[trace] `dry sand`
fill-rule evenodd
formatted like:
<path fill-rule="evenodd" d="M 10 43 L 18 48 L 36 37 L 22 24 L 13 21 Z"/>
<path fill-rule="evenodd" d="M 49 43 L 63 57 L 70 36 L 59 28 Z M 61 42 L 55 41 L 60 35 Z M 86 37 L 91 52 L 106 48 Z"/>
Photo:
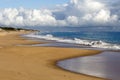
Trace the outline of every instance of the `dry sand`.
<path fill-rule="evenodd" d="M 17 35 L 23 34 L 23 32 L 9 32 L 9 33 L 4 32 L 0 32 L 1 35 L 0 36 L 0 72 L 0 80 L 104 80 L 99 78 L 84 75 L 80 74 L 78 74 L 67 71 L 61 69 L 56 66 L 55 65 L 56 61 L 68 58 L 76 57 L 81 56 L 96 54 L 97 54 L 101 51 L 89 50 L 84 50 L 69 48 L 65 48 L 47 47 L 41 47 L 23 46 L 16 46 L 19 44 L 35 44 L 40 43 L 40 42 L 29 40 L 24 39 Z"/>

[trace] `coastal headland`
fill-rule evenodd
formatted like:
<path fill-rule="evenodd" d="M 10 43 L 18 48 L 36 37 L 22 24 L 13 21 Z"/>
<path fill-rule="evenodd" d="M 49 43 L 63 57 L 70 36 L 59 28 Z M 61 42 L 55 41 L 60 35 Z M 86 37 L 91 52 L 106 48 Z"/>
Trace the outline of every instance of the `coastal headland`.
<path fill-rule="evenodd" d="M 85 75 L 81 74 L 74 73 L 64 70 L 63 70 L 56 66 L 56 62 L 60 60 L 76 57 L 91 55 L 99 54 L 100 52 L 101 51 L 93 50 L 87 50 L 71 48 L 67 48 L 51 47 L 42 47 L 28 46 L 24 46 L 25 43 L 26 44 L 43 44 L 44 42 L 35 41 L 26 39 L 20 36 L 20 35 L 25 34 L 32 32 L 33 31 L 21 30 L 7 31 L 1 29 L 0 34 L 0 80 L 105 80 L 100 78 Z M 23 45 L 23 46 L 19 46 L 19 45 Z"/>

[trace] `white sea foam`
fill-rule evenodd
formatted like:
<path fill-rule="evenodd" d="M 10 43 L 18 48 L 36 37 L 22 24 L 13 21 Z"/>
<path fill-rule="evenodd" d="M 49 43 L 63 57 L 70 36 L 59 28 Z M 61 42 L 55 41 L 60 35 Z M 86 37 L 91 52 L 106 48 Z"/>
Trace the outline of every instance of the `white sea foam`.
<path fill-rule="evenodd" d="M 37 35 L 33 34 L 24 35 L 27 37 L 37 38 L 41 39 L 50 40 L 58 42 L 62 42 L 69 43 L 78 44 L 88 46 L 96 48 L 101 48 L 110 49 L 114 49 L 119 50 L 120 49 L 120 45 L 108 43 L 104 42 L 100 40 L 101 41 L 94 41 L 88 40 L 84 40 L 76 38 L 72 39 L 67 39 L 55 37 L 54 36 L 50 34 L 44 35 Z"/>

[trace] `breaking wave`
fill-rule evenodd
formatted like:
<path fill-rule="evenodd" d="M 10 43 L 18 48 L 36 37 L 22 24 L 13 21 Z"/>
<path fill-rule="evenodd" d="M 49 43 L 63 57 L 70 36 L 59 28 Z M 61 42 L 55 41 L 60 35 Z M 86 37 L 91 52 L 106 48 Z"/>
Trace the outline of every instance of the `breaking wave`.
<path fill-rule="evenodd" d="M 58 42 L 70 43 L 83 45 L 92 47 L 97 48 L 111 49 L 120 50 L 120 45 L 116 44 L 107 43 L 103 41 L 99 40 L 101 41 L 94 41 L 88 40 L 84 40 L 76 38 L 72 39 L 67 39 L 55 37 L 54 36 L 50 34 L 44 35 L 39 35 L 31 34 L 27 34 L 29 35 L 25 35 L 25 37 L 29 37 L 41 39 L 50 40 Z"/>

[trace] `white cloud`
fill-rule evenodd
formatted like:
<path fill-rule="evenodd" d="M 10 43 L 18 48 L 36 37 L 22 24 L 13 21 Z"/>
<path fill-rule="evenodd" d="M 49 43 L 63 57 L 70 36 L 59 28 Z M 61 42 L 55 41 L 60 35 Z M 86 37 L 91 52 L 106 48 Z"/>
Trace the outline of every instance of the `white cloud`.
<path fill-rule="evenodd" d="M 57 5 L 57 8 L 53 10 L 43 9 L 44 10 L 30 9 L 18 8 L 20 9 L 12 8 L 8 8 L 0 10 L 0 25 L 13 26 L 74 26 L 91 25 L 104 25 L 102 26 L 111 25 L 115 25 L 120 24 L 120 19 L 119 21 L 120 15 L 120 11 L 117 9 L 120 9 L 120 7 L 118 6 L 116 7 L 114 6 L 115 2 L 113 3 L 111 0 L 107 1 L 99 0 L 70 0 L 70 2 L 62 5 Z M 117 3 L 119 1 L 116 1 L 116 5 Z M 108 4 L 109 1 L 110 4 Z M 115 10 L 116 12 L 113 11 Z M 111 4 L 110 2 L 111 1 Z"/>
<path fill-rule="evenodd" d="M 51 11 L 46 9 L 44 10 L 35 10 L 37 9 L 31 10 L 26 9 L 22 8 L 18 9 L 13 8 L 15 9 L 9 8 L 5 8 L 7 9 L 0 10 L 1 11 L 0 16 L 0 23 L 1 25 L 12 26 L 55 26 L 56 24 L 56 19 L 52 16 L 52 12 Z"/>
<path fill-rule="evenodd" d="M 69 25 L 75 25 L 73 26 L 78 25 L 78 20 L 76 16 L 68 16 L 66 20 Z"/>
<path fill-rule="evenodd" d="M 67 8 L 66 14 L 69 15 L 73 15 L 77 17 L 78 18 L 80 19 L 78 21 L 80 22 L 77 24 L 81 25 L 82 23 L 82 25 L 86 24 L 84 25 L 88 24 L 89 26 L 89 23 L 92 24 L 90 23 L 94 24 L 98 24 L 98 25 L 102 24 L 105 25 L 103 24 L 107 25 L 108 24 L 109 26 L 109 23 L 112 23 L 118 20 L 118 15 L 114 14 L 111 14 L 113 13 L 109 10 L 109 6 L 108 8 L 105 3 L 100 2 L 97 0 L 71 0 L 71 2 L 69 6 Z"/>

